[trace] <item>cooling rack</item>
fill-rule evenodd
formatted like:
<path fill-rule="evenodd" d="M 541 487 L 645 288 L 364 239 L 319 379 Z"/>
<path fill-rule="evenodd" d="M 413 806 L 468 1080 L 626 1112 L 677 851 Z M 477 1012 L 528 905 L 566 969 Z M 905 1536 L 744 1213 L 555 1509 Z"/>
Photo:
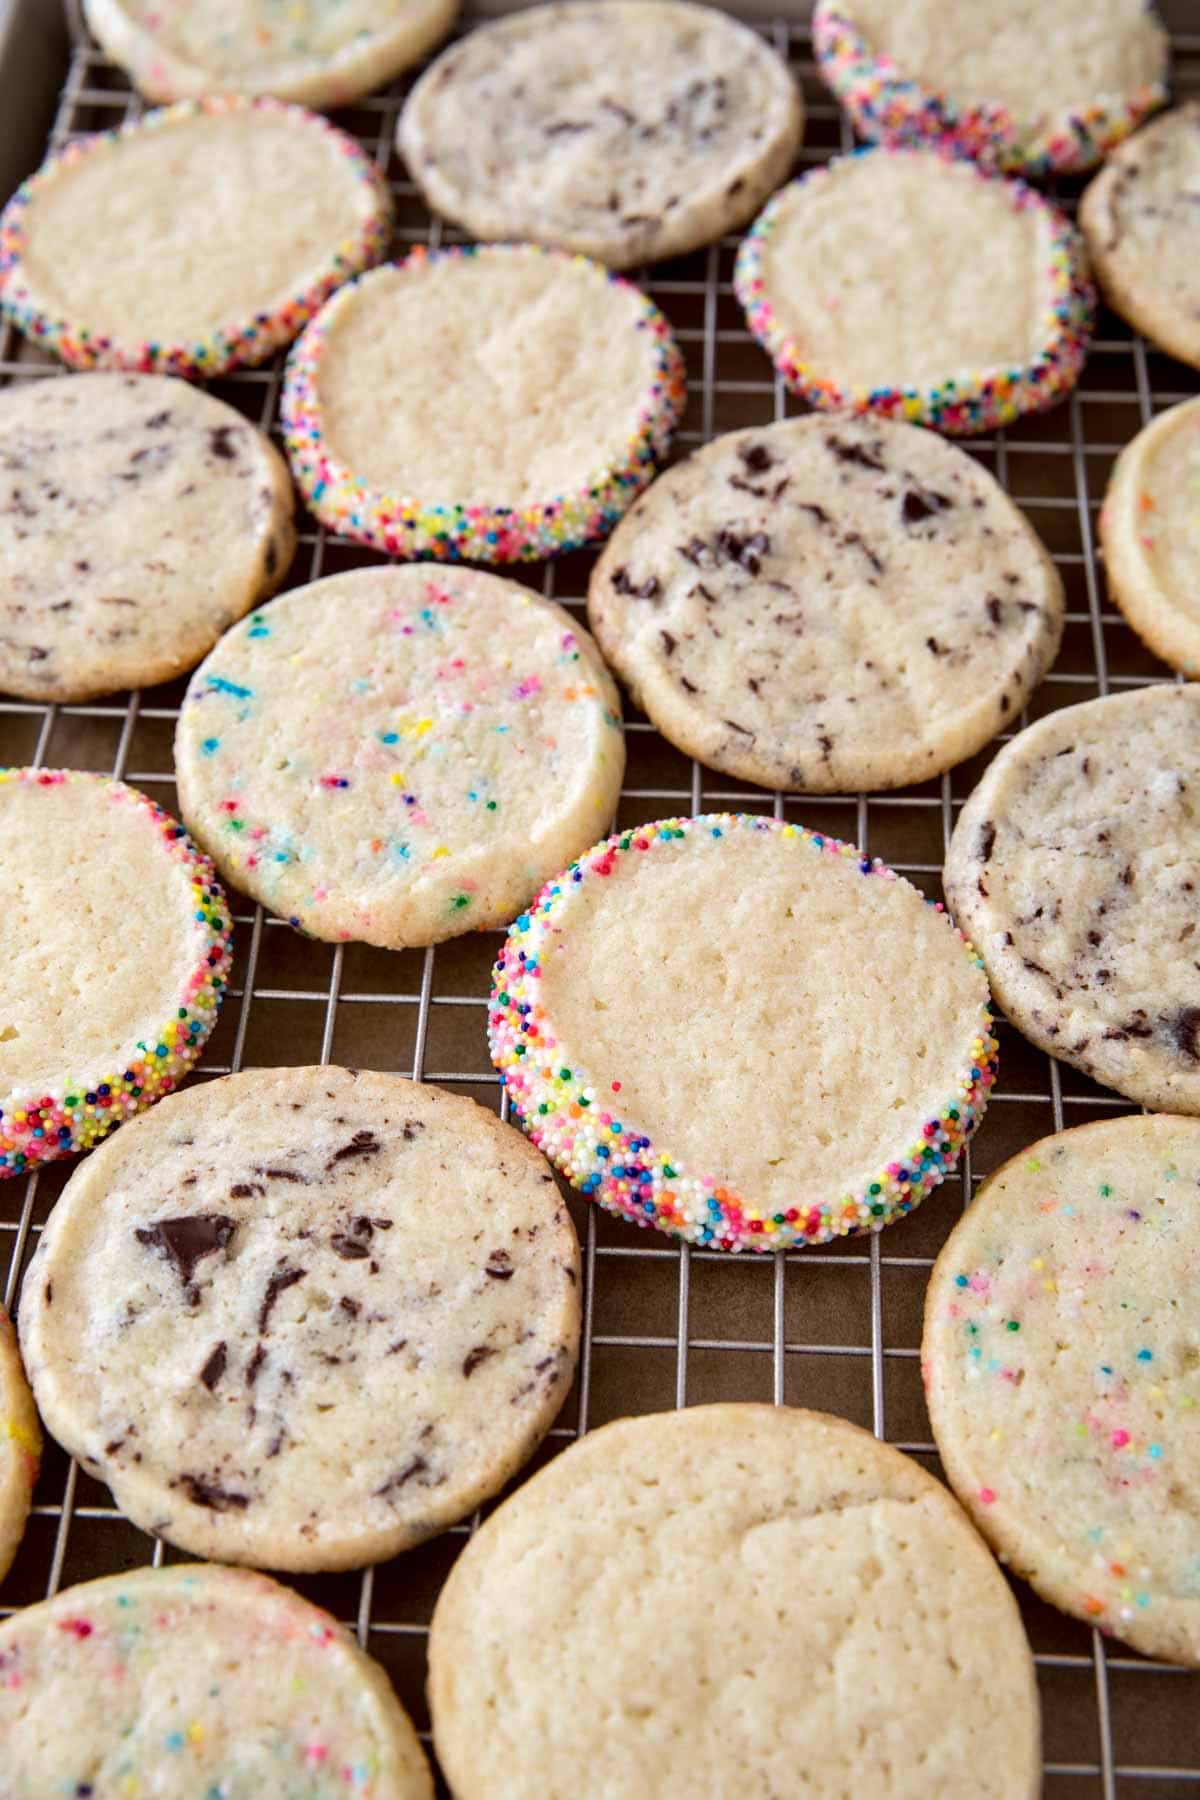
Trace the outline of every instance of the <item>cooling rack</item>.
<path fill-rule="evenodd" d="M 986 1120 L 957 1173 L 912 1217 L 869 1239 L 754 1259 L 678 1247 L 569 1198 L 585 1254 L 585 1315 L 579 1377 L 534 1467 L 585 1431 L 617 1416 L 715 1400 L 754 1399 L 821 1407 L 856 1421 L 938 1471 L 919 1376 L 921 1313 L 929 1267 L 980 1178 L 1040 1135 L 1129 1105 L 1038 1052 L 1002 1023 L 1000 1079 Z M 236 964 L 226 1003 L 195 1080 L 250 1066 L 333 1061 L 391 1070 L 467 1093 L 504 1114 L 504 1099 L 487 1057 L 484 1029 L 488 971 L 501 934 L 482 933 L 420 953 L 309 943 L 236 895 Z M 1172 679 L 1107 601 L 1095 519 L 1114 455 L 1157 410 L 1200 392 L 1200 375 L 1156 352 L 1105 313 L 1078 391 L 1048 414 L 969 445 L 1027 513 L 1060 567 L 1069 602 L 1063 651 L 1020 724 L 1057 707 L 1136 685 Z M 1044 1718 L 1045 1792 L 1050 1800 L 1163 1800 L 1200 1781 L 1200 1677 L 1142 1658 L 1045 1606 L 1015 1583 L 1036 1655 Z M 934 896 L 955 815 L 996 746 L 938 780 L 900 792 L 831 798 L 741 788 L 675 751 L 633 712 L 618 825 L 708 808 L 762 811 L 852 839 Z M 746 331 L 731 285 L 735 238 L 637 277 L 672 320 L 688 363 L 690 399 L 677 450 L 686 453 L 720 432 L 801 412 Z M 118 774 L 173 809 L 172 738 L 183 682 L 92 704 L 56 707 L 0 699 L 0 761 L 88 768 Z M 24 1545 L 0 1596 L 0 1616 L 70 1583 L 176 1555 L 120 1517 L 105 1489 L 49 1444 Z M 360 1574 L 295 1579 L 293 1585 L 346 1621 L 385 1668 L 428 1742 L 424 1642 L 438 1589 L 476 1519 L 403 1557 Z M 48 146 L 138 116 L 143 105 L 75 23 Z M 334 115 L 386 170 L 398 204 L 395 251 L 459 238 L 425 212 L 392 145 L 405 82 Z M 798 16 L 752 20 L 802 80 L 808 116 L 800 167 L 814 166 L 851 145 L 850 131 L 814 72 L 806 6 Z M 71 1168 L 60 1165 L 0 1186 L 0 1293 L 11 1309 L 39 1231 Z M 382 559 L 318 528 L 305 514 L 288 586 Z M 276 431 L 282 360 L 214 382 L 213 390 L 266 430 Z M 1180 0 L 1172 48 L 1175 99 L 1200 95 L 1200 19 L 1193 0 Z M 582 614 L 590 553 L 516 572 L 540 592 Z M 38 351 L 0 324 L 0 384 L 64 378 Z M 1071 211 L 1081 184 L 1062 182 L 1050 190 Z"/>

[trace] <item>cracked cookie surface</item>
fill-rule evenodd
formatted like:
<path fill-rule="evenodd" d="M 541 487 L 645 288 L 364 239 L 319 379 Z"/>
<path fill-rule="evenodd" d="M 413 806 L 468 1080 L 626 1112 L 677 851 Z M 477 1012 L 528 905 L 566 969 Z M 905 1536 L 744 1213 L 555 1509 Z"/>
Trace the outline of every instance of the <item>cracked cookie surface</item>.
<path fill-rule="evenodd" d="M 398 1553 L 467 1515 L 525 1462 L 550 1425 L 573 1378 L 579 1327 L 579 1260 L 575 1233 L 548 1167 L 517 1133 L 471 1101 L 385 1074 L 328 1068 L 255 1070 L 189 1090 L 156 1112 L 150 1131 L 127 1130 L 83 1166 L 54 1211 L 24 1285 L 19 1328 L 30 1377 L 49 1431 L 103 1481 L 133 1521 L 204 1557 L 300 1570 L 354 1567 Z"/>

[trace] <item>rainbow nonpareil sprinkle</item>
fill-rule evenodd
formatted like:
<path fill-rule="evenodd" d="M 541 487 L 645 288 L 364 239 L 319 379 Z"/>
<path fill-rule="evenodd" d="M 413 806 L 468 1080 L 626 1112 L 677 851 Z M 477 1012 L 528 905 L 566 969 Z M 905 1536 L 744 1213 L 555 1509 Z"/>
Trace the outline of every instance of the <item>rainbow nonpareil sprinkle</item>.
<path fill-rule="evenodd" d="M 965 435 L 1001 427 L 1026 413 L 1046 410 L 1074 385 L 1085 360 L 1097 304 L 1080 236 L 1066 216 L 1023 182 L 993 176 L 947 151 L 867 147 L 816 169 L 776 193 L 741 243 L 735 266 L 734 287 L 750 328 L 793 391 L 817 408 L 867 413 L 930 426 L 951 435 Z M 771 237 L 812 189 L 863 158 L 916 157 L 962 174 L 962 179 L 1000 183 L 1016 212 L 1041 211 L 1048 225 L 1040 351 L 1025 365 L 987 367 L 960 372 L 935 386 L 848 387 L 811 362 L 802 342 L 782 325 L 769 292 L 763 262 Z"/>
<path fill-rule="evenodd" d="M 575 1186 L 606 1209 L 642 1227 L 652 1226 L 677 1239 L 712 1248 L 766 1251 L 816 1244 L 881 1227 L 909 1212 L 951 1172 L 982 1115 L 998 1068 L 990 1007 L 981 1000 L 976 1034 L 956 1085 L 895 1156 L 852 1192 L 833 1193 L 819 1203 L 767 1211 L 714 1174 L 692 1169 L 671 1144 L 657 1143 L 622 1103 L 620 1081 L 597 1082 L 586 1067 L 586 1046 L 562 1043 L 541 996 L 543 955 L 563 942 L 580 889 L 620 879 L 625 865 L 636 867 L 649 855 L 685 854 L 688 842 L 748 833 L 773 833 L 799 856 L 852 863 L 864 880 L 896 881 L 893 871 L 840 840 L 759 815 L 712 814 L 650 823 L 610 837 L 545 886 L 531 907 L 514 922 L 494 970 L 488 1022 L 489 1047 L 517 1116 L 535 1144 Z M 947 916 L 944 924 L 977 969 L 983 965 Z M 870 1047 L 863 1045 L 864 1073 L 869 1067 Z"/>
<path fill-rule="evenodd" d="M 391 224 L 391 199 L 385 180 L 357 143 L 318 115 L 271 99 L 224 96 L 178 103 L 111 130 L 75 140 L 51 158 L 15 192 L 0 216 L 0 307 L 26 335 L 76 369 L 126 369 L 206 380 L 241 365 L 261 363 L 280 346 L 289 342 L 336 288 L 384 255 Z M 35 239 L 37 201 L 87 159 L 118 155 L 122 145 L 137 135 L 172 132 L 173 127 L 200 117 L 262 112 L 292 120 L 296 128 L 320 133 L 352 169 L 360 198 L 357 216 L 347 221 L 347 234 L 308 274 L 296 292 L 273 296 L 269 307 L 249 316 L 219 321 L 191 342 L 172 343 L 111 336 L 93 331 L 85 318 L 64 318 L 40 295 L 27 261 Z M 103 282 L 104 244 L 96 244 L 96 281 Z M 248 244 L 245 254 L 253 267 L 254 247 Z"/>
<path fill-rule="evenodd" d="M 231 964 L 232 921 L 211 861 L 198 850 L 179 823 L 145 795 L 119 781 L 77 771 L 18 768 L 0 770 L 0 809 L 7 784 L 47 790 L 69 783 L 92 788 L 97 809 L 108 804 L 142 815 L 159 837 L 163 854 L 178 868 L 191 894 L 193 963 L 181 977 L 176 1004 L 170 1016 L 144 1038 L 129 1043 L 125 1053 L 109 1067 L 67 1069 L 49 1088 L 20 1086 L 0 1094 L 0 1179 L 19 1175 L 42 1163 L 89 1149 L 116 1126 L 172 1091 L 194 1064 L 215 1023 Z M 139 1000 L 135 992 L 128 1001 L 131 1022 L 139 1016 Z M 69 1054 L 70 1020 L 63 1020 L 64 1058 Z M 119 934 L 126 926 L 118 919 L 113 928 Z"/>
<path fill-rule="evenodd" d="M 466 559 L 493 564 L 542 559 L 603 537 L 652 478 L 684 408 L 686 390 L 683 360 L 662 311 L 627 281 L 585 257 L 533 245 L 471 245 L 431 251 L 419 246 L 401 263 L 378 269 L 348 285 L 307 328 L 290 356 L 281 407 L 286 445 L 295 479 L 316 517 L 332 530 L 394 556 L 452 561 Z M 437 263 L 462 262 L 469 258 L 544 261 L 548 276 L 565 265 L 638 298 L 636 329 L 649 340 L 651 374 L 631 437 L 615 453 L 599 449 L 601 460 L 583 486 L 523 505 L 459 503 L 447 497 L 384 491 L 348 467 L 329 440 L 321 394 L 322 361 L 332 334 L 366 284 L 420 279 L 422 272 Z M 402 390 L 394 403 L 405 404 Z"/>

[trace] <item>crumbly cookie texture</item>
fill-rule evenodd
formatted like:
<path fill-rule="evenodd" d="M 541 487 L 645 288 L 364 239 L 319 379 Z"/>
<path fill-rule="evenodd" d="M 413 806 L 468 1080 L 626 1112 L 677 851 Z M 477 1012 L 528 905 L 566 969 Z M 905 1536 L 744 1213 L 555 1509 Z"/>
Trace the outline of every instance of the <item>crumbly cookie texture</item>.
<path fill-rule="evenodd" d="M 860 136 L 890 143 L 947 145 L 987 166 L 1039 174 L 1072 172 L 1090 168 L 1166 99 L 1167 36 L 1146 0 L 1068 0 L 1049 13 L 1035 0 L 988 0 L 949 11 L 936 0 L 819 0 L 813 16 L 813 39 L 819 70 L 846 109 Z"/>
<path fill-rule="evenodd" d="M 1123 146 L 1085 189 L 1078 216 L 1098 283 L 1111 307 L 1164 351 L 1195 367 L 1200 367 L 1200 322 L 1195 303 L 1195 271 L 1200 250 L 1200 222 L 1194 196 L 1200 185 L 1200 102 L 1191 102 L 1168 112 Z"/>
<path fill-rule="evenodd" d="M 965 1517 L 942 1486 L 910 1459 L 841 1419 L 786 1407 L 729 1403 L 618 1421 L 583 1437 L 502 1504 L 465 1547 L 440 1594 L 431 1630 L 429 1694 L 438 1756 L 458 1800 L 568 1800 L 585 1791 L 621 1800 L 692 1800 L 699 1794 L 879 1796 L 886 1800 L 966 1792 L 1001 1800 L 1031 1800 L 1040 1790 L 1039 1716 L 1033 1662 L 1011 1591 Z"/>
<path fill-rule="evenodd" d="M 11 1567 L 23 1534 L 40 1465 L 42 1440 L 38 1417 L 19 1354 L 16 1333 L 5 1309 L 0 1305 L 0 1583 Z"/>
<path fill-rule="evenodd" d="M 522 586 L 476 570 L 412 566 L 356 570 L 294 590 L 232 629 L 193 677 L 176 732 L 177 779 L 183 816 L 234 884 L 313 936 L 403 948 L 506 923 L 533 897 L 542 882 L 605 829 L 615 808 L 625 761 L 617 691 L 594 645 L 568 613 Z"/>
<path fill-rule="evenodd" d="M 97 1800 L 137 1791 L 173 1800 L 220 1794 L 223 1800 L 260 1800 L 265 1794 L 295 1794 L 314 1800 L 433 1800 L 433 1782 L 418 1738 L 385 1673 L 330 1615 L 263 1575 L 212 1565 L 186 1563 L 134 1570 L 69 1588 L 0 1622 L 0 1740 L 5 1744 L 5 1777 L 13 1796 L 94 1795 Z"/>
<path fill-rule="evenodd" d="M 678 747 L 726 773 L 777 788 L 837 792 L 893 787 L 926 780 L 974 753 L 1015 717 L 1058 652 L 1064 609 L 1062 583 L 1047 552 L 998 484 L 972 457 L 929 432 L 884 420 L 816 415 L 725 435 L 663 474 L 618 528 L 593 570 L 588 597 L 589 622 L 608 660 L 661 731 Z"/>
<path fill-rule="evenodd" d="M 547 1164 L 518 1133 L 471 1100 L 380 1073 L 325 1067 L 255 1070 L 189 1089 L 107 1145 L 77 1170 L 44 1231 L 24 1284 L 20 1324 L 25 1363 L 49 1431 L 103 1481 L 134 1522 L 201 1556 L 297 1571 L 357 1567 L 404 1551 L 471 1513 L 523 1465 L 554 1419 L 574 1374 L 579 1328 L 579 1256 L 574 1230 Z"/>
<path fill-rule="evenodd" d="M 0 308 L 33 340 L 75 368 L 117 368 L 207 378 L 239 365 L 259 363 L 292 338 L 339 284 L 382 257 L 390 228 L 391 202 L 387 184 L 356 141 L 314 114 L 267 99 L 209 97 L 159 110 L 113 130 L 72 141 L 20 187 L 0 216 Z"/>
<path fill-rule="evenodd" d="M 1153 1115 L 1107 1119 L 1044 1138 L 987 1179 L 940 1254 L 927 1291 L 923 1362 L 929 1411 L 944 1466 L 959 1497 L 996 1551 L 1048 1601 L 1148 1653 L 1200 1667 L 1200 1600 L 1192 1496 L 1200 1476 L 1195 1418 L 1200 1399 L 1200 1226 L 1194 1198 L 1200 1181 L 1200 1120 Z"/>
<path fill-rule="evenodd" d="M 979 960 L 937 908 L 884 865 L 831 838 L 759 815 L 712 814 L 643 825 L 604 841 L 549 883 L 511 929 L 493 974 L 488 1041 L 516 1114 L 533 1140 L 577 1188 L 625 1220 L 699 1245 L 766 1251 L 877 1229 L 911 1211 L 952 1169 L 985 1108 L 996 1067 L 987 988 Z"/>
<path fill-rule="evenodd" d="M 1113 471 L 1099 519 L 1107 588 L 1136 632 L 1166 662 L 1189 677 L 1200 677 L 1200 399 L 1169 408 L 1144 428 L 1121 453 Z"/>
<path fill-rule="evenodd" d="M 652 476 L 685 405 L 684 362 L 664 315 L 639 290 L 594 262 L 529 245 L 470 246 L 432 252 L 418 247 L 403 263 L 378 269 L 342 290 L 308 327 L 290 357 L 280 413 L 296 480 L 317 517 L 330 528 L 393 555 L 496 563 L 545 558 L 603 536 Z"/>
<path fill-rule="evenodd" d="M 195 666 L 232 622 L 274 591 L 288 571 L 295 544 L 292 485 L 282 458 L 269 440 L 232 407 L 181 381 L 132 374 L 92 373 L 69 380 L 31 380 L 0 391 L 0 690 L 34 700 L 76 702 L 173 678 Z"/>
<path fill-rule="evenodd" d="M 683 254 L 743 225 L 790 171 L 803 131 L 803 111 L 797 87 L 785 63 L 755 31 L 715 9 L 667 0 L 573 0 L 570 4 L 537 6 L 481 27 L 443 52 L 413 87 L 398 126 L 398 145 L 429 206 L 481 239 L 524 239 L 563 246 L 621 268 Z"/>
<path fill-rule="evenodd" d="M 9 941 L 0 990 L 0 1179 L 19 1175 L 41 1163 L 90 1148 L 118 1124 L 172 1091 L 196 1061 L 215 1022 L 231 963 L 232 922 L 211 862 L 195 847 L 180 824 L 144 795 L 122 783 L 91 774 L 30 768 L 0 770 L 0 895 Z"/>
<path fill-rule="evenodd" d="M 959 435 L 1002 426 L 1025 413 L 1044 410 L 1074 385 L 1086 355 L 1096 305 L 1081 238 L 1066 216 L 1023 182 L 1000 179 L 946 152 L 876 147 L 819 166 L 775 195 L 740 245 L 733 283 L 753 332 L 793 390 L 816 407 L 878 413 Z"/>
<path fill-rule="evenodd" d="M 1200 831 L 1195 798 L 1200 789 L 1200 689 L 1156 685 L 1056 711 L 1022 732 L 997 755 L 960 813 L 943 873 L 951 912 L 984 959 L 993 992 L 1006 1013 L 1033 1043 L 1143 1105 L 1189 1114 L 1200 1112 L 1200 953 L 1195 934 L 1200 875 Z"/>
<path fill-rule="evenodd" d="M 145 97 L 161 102 L 227 92 L 272 96 L 315 107 L 340 106 L 392 79 L 445 37 L 458 10 L 458 0 L 338 0 L 225 0 L 218 7 L 194 5 L 191 0 L 83 0 L 88 27 L 109 56 L 124 67 Z"/>

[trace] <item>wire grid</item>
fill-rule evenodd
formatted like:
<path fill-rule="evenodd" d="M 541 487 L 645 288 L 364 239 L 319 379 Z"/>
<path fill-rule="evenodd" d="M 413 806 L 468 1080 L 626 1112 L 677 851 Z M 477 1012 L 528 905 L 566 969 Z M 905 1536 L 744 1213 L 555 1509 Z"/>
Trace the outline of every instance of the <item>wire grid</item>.
<path fill-rule="evenodd" d="M 534 1467 L 585 1430 L 616 1416 L 726 1398 L 810 1404 L 855 1420 L 939 1472 L 920 1385 L 919 1344 L 927 1272 L 960 1209 L 989 1170 L 1047 1131 L 1130 1106 L 1031 1047 L 1002 1023 L 1000 1080 L 987 1118 L 956 1175 L 910 1219 L 880 1235 L 815 1250 L 738 1258 L 671 1245 L 569 1197 L 585 1251 L 584 1328 L 577 1384 Z M 222 1016 L 197 1078 L 254 1066 L 330 1060 L 389 1069 L 465 1091 L 506 1115 L 505 1098 L 488 1061 L 484 1033 L 487 975 L 500 933 L 482 933 L 420 953 L 310 943 L 235 895 L 236 965 Z M 1027 512 L 1061 568 L 1069 603 L 1063 653 L 1019 724 L 1064 704 L 1171 677 L 1107 603 L 1094 519 L 1114 455 L 1157 410 L 1200 392 L 1200 375 L 1160 355 L 1106 313 L 1078 390 L 1049 414 L 969 445 Z M 1036 1656 L 1044 1715 L 1046 1795 L 1153 1800 L 1200 1781 L 1200 1695 L 1196 1676 L 1140 1657 L 1043 1605 L 1016 1583 Z M 955 815 L 996 746 L 940 779 L 897 793 L 838 798 L 742 790 L 673 749 L 636 713 L 627 720 L 629 761 L 617 824 L 706 808 L 735 808 L 803 820 L 879 854 L 926 892 L 940 897 L 940 869 Z M 802 412 L 746 332 L 731 284 L 734 237 L 641 275 L 642 283 L 672 320 L 689 366 L 690 399 L 676 453 L 688 452 L 721 431 Z M 110 770 L 174 808 L 171 742 L 184 683 L 93 704 L 59 707 L 0 700 L 0 761 Z M 6 1585 L 0 1614 L 94 1576 L 176 1556 L 118 1514 L 107 1491 L 49 1443 L 25 1543 Z M 437 1590 L 478 1517 L 405 1557 L 358 1574 L 294 1579 L 294 1586 L 339 1615 L 387 1668 L 427 1742 L 425 1639 Z M 425 212 L 392 146 L 407 81 L 336 116 L 386 171 L 397 201 L 396 250 L 460 238 Z M 122 76 L 77 29 L 49 145 L 138 116 L 143 107 Z M 61 1164 L 0 1187 L 0 1286 L 10 1310 L 42 1223 L 71 1170 Z M 754 21 L 804 85 L 808 120 L 800 167 L 821 163 L 853 142 L 847 124 L 814 74 L 807 21 Z M 303 519 L 289 586 L 381 559 Z M 266 430 L 275 430 L 283 360 L 214 382 L 214 390 Z M 518 574 L 544 594 L 581 613 L 592 556 L 581 552 Z M 62 371 L 0 323 L 0 382 L 61 378 Z M 1173 38 L 1175 98 L 1200 92 L 1200 33 Z M 1072 211 L 1079 182 L 1061 184 L 1056 197 Z"/>

